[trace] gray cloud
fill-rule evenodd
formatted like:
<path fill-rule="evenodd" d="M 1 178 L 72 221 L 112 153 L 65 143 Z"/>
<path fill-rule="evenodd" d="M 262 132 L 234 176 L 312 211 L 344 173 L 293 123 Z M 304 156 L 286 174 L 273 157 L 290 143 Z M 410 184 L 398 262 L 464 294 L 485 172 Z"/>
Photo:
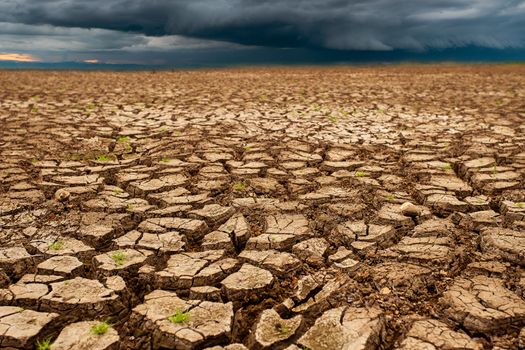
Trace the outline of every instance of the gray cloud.
<path fill-rule="evenodd" d="M 148 37 L 172 35 L 257 46 L 326 48 L 342 50 L 375 50 L 386 51 L 396 49 L 423 50 L 429 48 L 461 47 L 470 45 L 494 48 L 525 48 L 525 0 L 437 0 L 433 1 L 411 0 L 252 0 L 153 0 L 149 1 L 133 0 L 3 0 L 0 4 L 0 21 L 33 25 L 45 24 L 60 27 L 93 28 L 134 33 L 126 38 L 142 41 L 139 45 L 147 45 Z"/>

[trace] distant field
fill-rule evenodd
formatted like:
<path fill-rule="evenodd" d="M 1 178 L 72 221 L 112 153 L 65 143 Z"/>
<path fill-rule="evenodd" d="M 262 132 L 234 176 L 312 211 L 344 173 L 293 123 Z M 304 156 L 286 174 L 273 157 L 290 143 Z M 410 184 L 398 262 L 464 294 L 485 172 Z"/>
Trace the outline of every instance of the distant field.
<path fill-rule="evenodd" d="M 493 65 L 410 65 L 342 67 L 252 68 L 158 72 L 0 71 L 0 305 L 0 321 L 6 330 L 0 336 L 0 347 L 31 349 L 36 342 L 54 342 L 52 349 L 221 349 L 442 349 L 515 349 L 525 346 L 525 127 L 525 64 Z"/>

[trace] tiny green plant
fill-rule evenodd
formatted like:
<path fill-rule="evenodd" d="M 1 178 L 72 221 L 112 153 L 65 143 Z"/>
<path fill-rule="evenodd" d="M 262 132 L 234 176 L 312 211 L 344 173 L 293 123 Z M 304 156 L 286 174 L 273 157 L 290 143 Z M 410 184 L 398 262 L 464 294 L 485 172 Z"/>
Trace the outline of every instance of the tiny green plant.
<path fill-rule="evenodd" d="M 115 264 L 119 266 L 123 265 L 126 259 L 126 255 L 125 253 L 121 251 L 117 251 L 112 254 L 111 257 L 115 263 Z"/>
<path fill-rule="evenodd" d="M 452 171 L 453 169 L 450 163 L 448 163 L 442 168 L 447 171 Z"/>
<path fill-rule="evenodd" d="M 290 331 L 288 327 L 284 325 L 283 325 L 279 327 L 279 333 L 282 335 L 287 335 Z"/>
<path fill-rule="evenodd" d="M 175 324 L 181 324 L 186 323 L 189 321 L 190 317 L 189 311 L 185 311 L 177 310 L 174 315 L 173 315 L 169 317 L 168 318 L 169 321 Z"/>
<path fill-rule="evenodd" d="M 387 197 L 387 200 L 390 201 L 394 201 L 396 198 L 397 197 L 393 194 L 389 194 Z"/>
<path fill-rule="evenodd" d="M 248 152 L 252 150 L 252 147 L 248 146 L 244 146 L 246 147 L 243 147 L 244 151 Z"/>
<path fill-rule="evenodd" d="M 111 327 L 111 326 L 112 325 L 105 321 L 101 321 L 103 322 L 99 322 L 91 327 L 90 330 L 91 333 L 98 335 L 102 335 L 106 334 Z"/>
<path fill-rule="evenodd" d="M 160 161 L 160 162 L 167 163 L 171 161 L 171 159 L 166 157 L 163 157 Z"/>
<path fill-rule="evenodd" d="M 106 162 L 111 160 L 111 158 L 109 156 L 105 155 L 100 155 L 96 157 L 96 160 L 100 162 Z"/>
<path fill-rule="evenodd" d="M 498 163 L 494 162 L 493 167 L 493 176 L 496 177 L 497 173 L 497 164 Z"/>
<path fill-rule="evenodd" d="M 362 171 L 356 171 L 355 174 L 356 177 L 365 177 L 366 175 L 366 173 Z"/>
<path fill-rule="evenodd" d="M 116 141 L 120 143 L 126 143 L 131 141 L 129 140 L 131 140 L 129 136 L 121 136 L 119 137 L 118 137 Z"/>
<path fill-rule="evenodd" d="M 246 189 L 246 185 L 244 183 L 240 182 L 233 184 L 233 189 L 236 191 L 244 191 Z"/>
<path fill-rule="evenodd" d="M 53 250 L 60 250 L 64 248 L 64 243 L 60 240 L 55 240 L 54 242 L 49 245 L 49 248 Z"/>
<path fill-rule="evenodd" d="M 332 115 L 331 115 L 328 117 L 329 119 L 332 123 L 336 123 L 338 119 L 337 118 L 336 116 Z"/>
<path fill-rule="evenodd" d="M 525 206 L 525 202 L 518 202 L 514 204 L 516 205 L 515 206 L 519 208 L 524 208 Z"/>
<path fill-rule="evenodd" d="M 116 187 L 113 192 L 116 194 L 120 194 L 124 192 L 123 191 L 121 188 L 117 187 Z"/>
<path fill-rule="evenodd" d="M 51 348 L 52 343 L 51 338 L 47 338 L 47 339 L 41 341 L 37 340 L 36 342 L 36 346 L 37 350 L 50 350 Z"/>

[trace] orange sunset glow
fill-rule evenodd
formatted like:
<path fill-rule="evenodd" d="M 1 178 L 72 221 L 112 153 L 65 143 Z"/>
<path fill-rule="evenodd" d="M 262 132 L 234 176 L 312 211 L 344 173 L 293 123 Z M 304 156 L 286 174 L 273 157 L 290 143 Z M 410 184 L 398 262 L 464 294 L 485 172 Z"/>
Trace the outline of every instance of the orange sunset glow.
<path fill-rule="evenodd" d="M 30 62 L 36 62 L 40 60 L 33 56 L 28 54 L 10 53 L 0 53 L 0 61 L 9 61 Z"/>

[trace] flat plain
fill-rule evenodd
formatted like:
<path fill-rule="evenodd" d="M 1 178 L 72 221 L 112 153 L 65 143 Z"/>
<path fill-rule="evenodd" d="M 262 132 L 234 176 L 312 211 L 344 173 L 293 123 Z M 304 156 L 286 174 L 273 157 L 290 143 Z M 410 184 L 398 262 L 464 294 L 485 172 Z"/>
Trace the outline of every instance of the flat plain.
<path fill-rule="evenodd" d="M 162 72 L 86 72 L 0 71 L 0 349 L 228 349 L 342 350 L 347 349 L 524 349 L 525 345 L 525 65 L 403 65 L 364 67 L 253 68 Z"/>

